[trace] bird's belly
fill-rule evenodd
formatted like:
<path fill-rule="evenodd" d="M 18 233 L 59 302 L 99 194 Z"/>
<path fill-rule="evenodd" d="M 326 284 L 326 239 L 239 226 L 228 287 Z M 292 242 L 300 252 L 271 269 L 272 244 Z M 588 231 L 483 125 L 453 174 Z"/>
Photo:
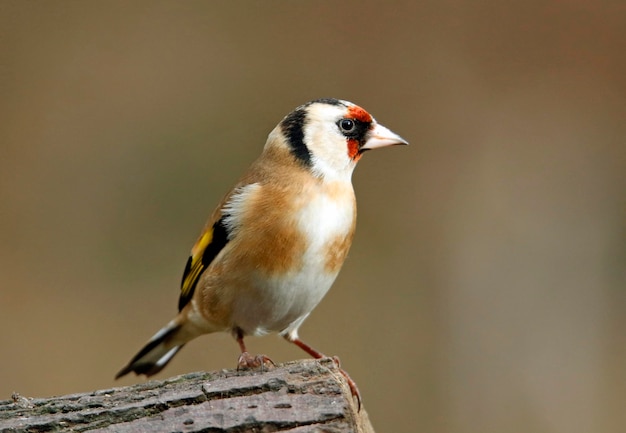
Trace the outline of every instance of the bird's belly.
<path fill-rule="evenodd" d="M 235 301 L 233 323 L 247 334 L 257 335 L 269 332 L 280 332 L 296 328 L 321 300 L 332 285 L 347 254 L 353 235 L 355 214 L 352 200 L 337 201 L 323 195 L 319 195 L 305 205 L 296 216 L 296 223 L 299 231 L 305 241 L 305 247 L 300 250 L 298 260 L 292 268 L 276 273 L 269 274 L 261 270 L 253 271 L 247 296 L 243 296 Z"/>
<path fill-rule="evenodd" d="M 288 328 L 293 323 L 307 316 L 321 300 L 327 292 L 336 278 L 336 274 L 318 273 L 311 270 L 307 272 L 302 272 L 296 275 L 267 279 L 257 282 L 256 289 L 258 296 L 253 304 L 243 306 L 243 310 L 253 310 L 252 314 L 246 314 L 246 318 L 242 318 L 239 322 L 250 328 L 248 333 L 257 335 L 269 332 L 281 332 Z"/>

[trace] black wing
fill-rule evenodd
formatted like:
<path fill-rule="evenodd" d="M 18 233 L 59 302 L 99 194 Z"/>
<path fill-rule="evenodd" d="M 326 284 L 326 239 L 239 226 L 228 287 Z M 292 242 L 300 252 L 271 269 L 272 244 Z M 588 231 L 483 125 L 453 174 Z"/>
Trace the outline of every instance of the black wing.
<path fill-rule="evenodd" d="M 186 265 L 182 279 L 181 286 L 181 292 L 178 307 L 180 312 L 184 308 L 193 296 L 198 280 L 204 271 L 228 242 L 228 233 L 223 221 L 224 217 L 222 217 L 210 228 L 203 233 L 195 244 Z"/>

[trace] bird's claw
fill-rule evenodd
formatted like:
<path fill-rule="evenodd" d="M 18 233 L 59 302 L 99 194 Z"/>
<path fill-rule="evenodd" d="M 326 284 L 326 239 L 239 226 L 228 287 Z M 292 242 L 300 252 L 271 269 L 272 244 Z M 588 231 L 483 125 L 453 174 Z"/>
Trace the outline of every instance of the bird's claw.
<path fill-rule="evenodd" d="M 339 371 L 344 377 L 350 389 L 352 397 L 356 397 L 357 403 L 357 411 L 360 411 L 361 407 L 361 397 L 360 392 L 355 382 L 346 371 L 341 368 L 341 363 L 339 357 L 335 356 L 331 358 L 337 367 Z"/>
<path fill-rule="evenodd" d="M 237 370 L 258 369 L 259 367 L 262 371 L 265 369 L 266 363 L 274 367 L 277 365 L 269 358 L 265 355 L 252 355 L 248 352 L 242 352 L 238 359 Z"/>

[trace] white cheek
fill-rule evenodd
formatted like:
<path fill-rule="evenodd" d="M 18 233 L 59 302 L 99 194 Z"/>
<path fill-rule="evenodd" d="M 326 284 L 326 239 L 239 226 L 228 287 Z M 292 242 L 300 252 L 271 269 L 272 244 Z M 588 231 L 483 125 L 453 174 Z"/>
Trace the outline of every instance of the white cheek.
<path fill-rule="evenodd" d="M 304 140 L 312 157 L 312 170 L 315 175 L 331 181 L 350 181 L 352 172 L 355 166 L 355 162 L 349 156 L 346 138 L 339 130 L 336 124 L 337 119 L 341 118 L 343 111 L 337 108 L 321 107 L 312 107 L 308 114 L 309 120 L 304 130 Z"/>
<path fill-rule="evenodd" d="M 307 141 L 312 157 L 312 171 L 318 177 L 322 177 L 327 181 L 345 181 L 350 182 L 352 174 L 356 164 L 349 156 L 346 138 L 334 131 L 327 131 L 312 135 L 311 139 Z"/>

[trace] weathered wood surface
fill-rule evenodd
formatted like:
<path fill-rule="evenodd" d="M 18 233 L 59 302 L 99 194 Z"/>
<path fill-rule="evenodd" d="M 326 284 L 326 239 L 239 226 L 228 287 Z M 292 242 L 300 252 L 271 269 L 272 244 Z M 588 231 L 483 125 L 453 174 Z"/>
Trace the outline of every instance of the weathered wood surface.
<path fill-rule="evenodd" d="M 14 394 L 11 400 L 0 401 L 0 432 L 94 431 L 99 432 L 273 432 L 277 431 L 294 433 L 315 432 L 347 432 L 374 433 L 364 408 L 359 411 L 347 385 L 331 359 L 290 362 L 264 371 L 242 371 L 228 370 L 187 374 L 161 381 L 151 381 L 136 385 L 50 398 L 28 398 Z"/>

